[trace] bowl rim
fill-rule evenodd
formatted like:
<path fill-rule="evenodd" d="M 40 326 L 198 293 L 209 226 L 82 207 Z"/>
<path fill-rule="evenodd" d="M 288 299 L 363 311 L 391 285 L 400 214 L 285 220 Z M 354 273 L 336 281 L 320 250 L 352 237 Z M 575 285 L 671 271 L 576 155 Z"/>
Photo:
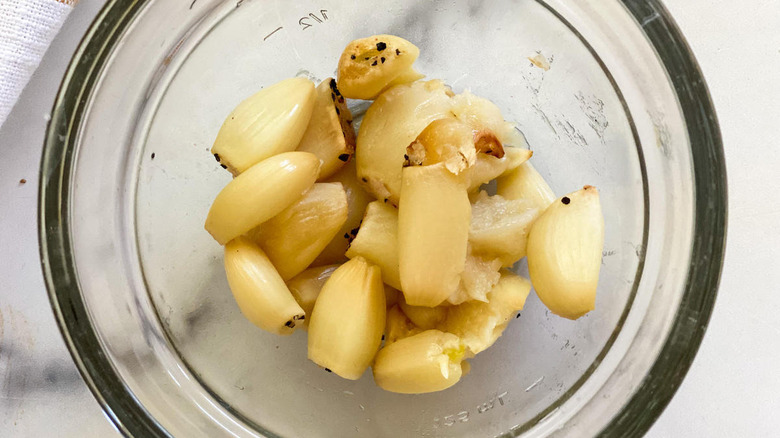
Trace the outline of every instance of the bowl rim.
<path fill-rule="evenodd" d="M 695 219 L 691 256 L 684 293 L 667 339 L 649 371 L 631 397 L 599 435 L 607 437 L 640 436 L 646 432 L 667 406 L 689 369 L 700 345 L 715 303 L 726 244 L 727 202 L 726 172 L 721 133 L 712 101 L 701 70 L 687 42 L 668 11 L 659 0 L 620 0 L 627 11 L 631 14 L 654 49 L 667 73 L 683 113 L 690 143 L 694 174 Z M 101 349 L 79 289 L 69 233 L 68 209 L 71 172 L 73 168 L 78 129 L 84 116 L 89 94 L 97 82 L 114 46 L 148 0 L 109 0 L 97 16 L 84 36 L 69 65 L 58 92 L 47 128 L 40 167 L 38 209 L 38 230 L 41 264 L 50 301 L 60 332 L 83 379 L 115 427 L 125 436 L 171 436 L 151 416 L 125 385 Z"/>

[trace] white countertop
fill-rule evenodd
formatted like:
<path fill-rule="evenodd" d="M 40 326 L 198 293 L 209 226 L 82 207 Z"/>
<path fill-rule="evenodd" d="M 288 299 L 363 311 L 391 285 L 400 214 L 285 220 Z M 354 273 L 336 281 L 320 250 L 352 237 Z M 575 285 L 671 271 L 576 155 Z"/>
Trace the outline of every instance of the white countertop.
<path fill-rule="evenodd" d="M 780 428 L 780 335 L 780 243 L 780 171 L 780 1 L 668 0 L 667 5 L 685 34 L 705 73 L 721 123 L 728 169 L 729 205 L 728 247 L 717 304 L 697 358 L 677 394 L 647 437 L 776 437 Z M 101 6 L 104 0 L 82 0 L 73 12 L 0 133 L 0 337 L 0 436 L 118 436 L 79 376 L 64 345 L 50 309 L 39 265 L 36 214 L 38 167 L 48 113 L 67 64 L 82 35 Z"/>

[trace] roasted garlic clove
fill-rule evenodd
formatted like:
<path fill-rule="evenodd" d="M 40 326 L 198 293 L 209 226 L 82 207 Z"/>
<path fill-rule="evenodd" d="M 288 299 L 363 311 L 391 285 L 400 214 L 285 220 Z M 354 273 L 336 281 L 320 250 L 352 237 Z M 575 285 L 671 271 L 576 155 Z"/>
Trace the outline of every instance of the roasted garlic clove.
<path fill-rule="evenodd" d="M 356 257 L 334 271 L 323 287 L 316 301 L 309 324 L 308 349 L 308 357 L 318 365 L 327 369 L 346 379 L 355 380 L 361 376 L 371 363 L 381 343 L 386 321 L 386 301 L 379 268 L 366 262 L 362 257 Z"/>
<path fill-rule="evenodd" d="M 274 155 L 294 150 L 303 136 L 311 117 L 315 99 L 314 84 L 307 79 L 298 77 L 284 80 L 262 90 L 240 103 L 226 119 L 218 133 L 211 152 L 222 166 L 237 175 L 259 162 Z"/>
<path fill-rule="evenodd" d="M 540 213 L 538 208 L 534 207 L 530 201 L 522 200 L 508 200 L 498 195 L 494 196 L 488 196 L 486 191 L 480 192 L 472 206 L 472 215 L 469 238 L 473 252 L 491 259 L 497 258 L 501 260 L 502 266 L 509 267 L 526 255 L 527 236 L 533 222 Z"/>
<path fill-rule="evenodd" d="M 302 324 L 306 314 L 296 301 L 286 285 L 262 250 L 257 245 L 242 237 L 230 241 L 225 247 L 224 254 L 224 262 L 227 279 L 231 290 L 242 313 L 250 322 L 263 329 L 272 333 L 284 335 L 291 334 L 298 325 Z"/>
<path fill-rule="evenodd" d="M 346 191 L 348 206 L 348 215 L 347 219 L 342 227 L 311 265 L 315 266 L 342 263 L 348 260 L 345 254 L 350 243 L 357 234 L 368 205 L 374 199 L 363 187 L 357 178 L 355 161 L 351 160 L 341 170 L 326 181 L 331 182 L 340 182 Z"/>
<path fill-rule="evenodd" d="M 284 279 L 289 280 L 307 268 L 339 231 L 347 218 L 348 212 L 347 198 L 341 183 L 316 183 L 298 201 L 252 231 L 248 235 L 259 243 Z"/>
<path fill-rule="evenodd" d="M 407 303 L 412 305 L 433 307 L 439 305 L 457 289 L 465 264 L 468 240 L 468 232 L 471 215 L 471 208 L 463 179 L 454 175 L 440 164 L 435 165 L 407 167 L 403 169 L 403 185 L 398 212 L 398 249 L 401 286 Z"/>
<path fill-rule="evenodd" d="M 312 153 L 318 157 L 322 163 L 319 180 L 325 180 L 344 166 L 351 158 L 355 151 L 356 137 L 352 122 L 352 116 L 344 98 L 336 86 L 336 81 L 330 77 L 317 86 L 315 103 L 310 122 L 296 150 Z"/>
<path fill-rule="evenodd" d="M 374 380 L 378 386 L 388 391 L 407 394 L 418 394 L 439 391 L 450 387 L 457 383 L 463 374 L 463 367 L 462 362 L 466 355 L 466 347 L 456 335 L 436 330 L 429 330 L 418 334 L 400 339 L 383 348 L 377 355 L 373 368 Z"/>
<path fill-rule="evenodd" d="M 477 159 L 478 148 L 475 143 L 479 141 L 481 147 L 485 147 L 484 134 L 475 132 L 470 126 L 452 117 L 448 117 L 432 121 L 407 148 L 405 165 L 429 165 L 441 163 L 451 172 L 456 175 L 474 165 Z"/>
<path fill-rule="evenodd" d="M 381 268 L 383 281 L 396 289 L 401 289 L 401 283 L 399 269 L 398 234 L 398 210 L 394 207 L 379 201 L 375 201 L 368 204 L 365 216 L 359 228 L 346 253 L 348 258 L 362 257 Z"/>
<path fill-rule="evenodd" d="M 406 148 L 413 142 L 420 132 L 434 120 L 450 116 L 451 99 L 449 95 L 450 91 L 440 80 L 414 82 L 408 85 L 399 85 L 381 94 L 369 108 L 365 115 L 358 133 L 356 156 L 358 176 L 364 183 L 367 190 L 380 200 L 388 199 L 390 203 L 397 205 L 401 187 L 401 170 L 405 160 Z"/>
<path fill-rule="evenodd" d="M 371 37 L 355 40 L 349 43 L 342 53 L 338 66 L 338 85 L 345 97 L 351 98 L 372 100 L 385 89 L 402 81 L 412 81 L 419 79 L 419 75 L 413 70 L 412 65 L 419 55 L 419 49 L 410 42 L 397 36 L 387 35 L 376 35 Z"/>
<path fill-rule="evenodd" d="M 604 241 L 604 223 L 597 188 L 590 186 L 560 198 L 550 205 L 534 223 L 528 237 L 527 255 L 530 277 L 537 294 L 543 303 L 555 314 L 570 319 L 577 319 L 594 308 Z"/>
<path fill-rule="evenodd" d="M 556 197 L 553 191 L 544 179 L 530 162 L 525 162 L 513 170 L 501 176 L 497 180 L 497 194 L 507 199 L 522 199 L 530 201 L 540 212 L 544 211 L 547 207 L 555 201 Z"/>
<path fill-rule="evenodd" d="M 312 186 L 317 178 L 320 164 L 318 159 L 312 154 L 304 152 L 287 152 L 266 159 L 256 164 L 228 183 L 216 197 L 209 211 L 204 228 L 222 245 L 247 232 L 276 215 L 300 199 L 305 192 Z"/>

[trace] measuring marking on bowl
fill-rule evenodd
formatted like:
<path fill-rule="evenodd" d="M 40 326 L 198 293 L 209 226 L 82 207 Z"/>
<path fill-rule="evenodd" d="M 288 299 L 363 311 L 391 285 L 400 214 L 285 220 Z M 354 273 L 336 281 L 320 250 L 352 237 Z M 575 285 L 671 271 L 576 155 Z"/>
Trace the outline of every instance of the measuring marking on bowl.
<path fill-rule="evenodd" d="M 319 9 L 319 16 L 317 13 L 311 12 L 307 15 L 302 17 L 298 20 L 298 24 L 301 26 L 301 30 L 305 30 L 315 25 L 309 22 L 312 20 L 317 23 L 322 23 L 330 18 L 327 16 L 328 10 L 326 9 Z M 264 42 L 279 31 L 284 29 L 284 26 L 279 26 L 264 37 L 263 40 Z"/>
<path fill-rule="evenodd" d="M 468 422 L 472 413 L 466 409 L 455 414 L 449 415 L 442 417 L 435 417 L 433 426 L 435 429 L 443 427 L 451 427 L 457 424 Z M 496 406 L 496 402 L 497 400 L 500 406 L 504 406 L 507 402 L 505 399 L 509 392 L 505 391 L 494 396 L 488 401 L 479 405 L 477 405 L 475 409 L 477 414 L 482 414 L 492 409 Z"/>
<path fill-rule="evenodd" d="M 299 19 L 298 23 L 302 26 L 302 30 L 306 30 L 313 25 L 304 21 L 312 19 L 316 21 L 317 23 L 321 23 L 328 20 L 327 10 L 323 9 L 319 11 L 322 18 L 321 20 L 317 15 L 313 13 L 309 13 L 308 16 L 305 16 Z"/>

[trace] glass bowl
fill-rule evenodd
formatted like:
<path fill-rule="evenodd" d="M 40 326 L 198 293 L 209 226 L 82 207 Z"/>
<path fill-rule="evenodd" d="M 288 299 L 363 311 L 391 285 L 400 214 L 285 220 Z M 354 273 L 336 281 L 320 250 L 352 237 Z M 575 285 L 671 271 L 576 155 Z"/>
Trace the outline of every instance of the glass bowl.
<path fill-rule="evenodd" d="M 237 0 L 217 1 L 110 0 L 93 24 L 70 65 L 53 110 L 41 165 L 40 220 L 41 257 L 53 308 L 74 359 L 91 390 L 121 433 L 136 436 L 412 437 L 417 436 L 635 436 L 644 432 L 668 403 L 694 358 L 714 303 L 725 241 L 726 189 L 721 140 L 713 108 L 701 74 L 678 29 L 661 4 L 653 0 L 583 2 L 562 0 L 436 1 L 391 0 L 379 2 Z M 208 206 L 229 178 L 208 152 L 225 115 L 244 97 L 281 79 L 299 74 L 318 81 L 334 75 L 338 57 L 349 40 L 378 33 L 401 35 L 421 47 L 418 68 L 432 78 L 442 78 L 458 92 L 468 89 L 495 102 L 523 131 L 535 153 L 533 161 L 559 195 L 587 184 L 599 186 L 606 223 L 606 239 L 596 310 L 574 322 L 549 314 L 534 295 L 494 347 L 474 358 L 471 373 L 449 391 L 422 395 L 394 395 L 376 388 L 369 373 L 354 382 L 326 373 L 306 359 L 305 332 L 282 339 L 259 330 L 242 317 L 226 285 L 220 248 L 203 229 Z M 358 120 L 365 107 L 352 105 Z"/>

